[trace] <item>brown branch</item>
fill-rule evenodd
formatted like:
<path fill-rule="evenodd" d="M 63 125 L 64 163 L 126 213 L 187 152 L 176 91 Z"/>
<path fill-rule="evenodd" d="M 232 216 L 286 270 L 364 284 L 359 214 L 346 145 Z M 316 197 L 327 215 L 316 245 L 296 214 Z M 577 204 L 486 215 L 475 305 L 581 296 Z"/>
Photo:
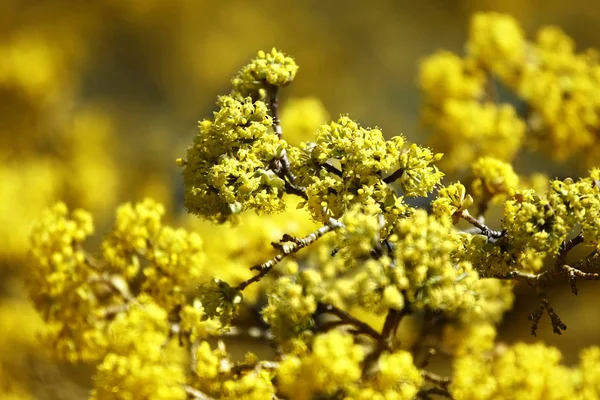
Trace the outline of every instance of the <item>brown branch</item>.
<path fill-rule="evenodd" d="M 189 398 L 195 399 L 198 400 L 215 400 L 213 397 L 209 396 L 202 392 L 188 385 L 183 385 L 183 387 L 185 391 Z"/>
<path fill-rule="evenodd" d="M 463 210 L 460 214 L 461 219 L 462 218 L 480 230 L 482 234 L 486 236 L 491 239 L 498 239 L 503 236 L 504 233 L 501 231 L 496 231 L 491 229 L 486 225 L 471 215 L 469 214 L 467 210 Z"/>
<path fill-rule="evenodd" d="M 306 188 L 296 185 L 284 179 L 286 192 L 303 198 L 304 200 L 308 200 L 308 197 L 306 193 Z"/>
<path fill-rule="evenodd" d="M 266 88 L 269 99 L 269 109 L 270 109 L 273 121 L 273 125 L 275 132 L 279 138 L 282 138 L 282 131 L 279 114 L 279 87 L 271 84 L 267 84 Z"/>
<path fill-rule="evenodd" d="M 448 389 L 436 388 L 427 388 L 429 389 L 424 389 L 420 390 L 417 394 L 417 397 L 424 400 L 428 400 L 432 399 L 431 395 L 444 397 L 452 400 L 452 398 L 451 394 Z"/>
<path fill-rule="evenodd" d="M 394 182 L 398 179 L 401 178 L 405 171 L 405 169 L 404 168 L 400 168 L 387 177 L 383 179 L 384 183 L 389 184 Z"/>
<path fill-rule="evenodd" d="M 563 330 L 564 332 L 567 328 L 567 327 L 553 309 L 550 305 L 545 293 L 541 292 L 539 294 L 540 299 L 540 303 L 538 308 L 528 317 L 531 322 L 532 320 L 531 333 L 533 336 L 537 336 L 536 333 L 538 324 L 545 311 L 551 319 L 552 328 L 554 333 L 561 335 Z"/>
<path fill-rule="evenodd" d="M 600 280 L 600 273 L 590 273 L 584 272 L 578 269 L 571 267 L 567 265 L 563 265 L 562 268 L 564 272 L 568 275 L 568 281 L 571 287 L 573 293 L 576 295 L 578 294 L 578 290 L 576 285 L 576 281 L 578 278 L 586 280 Z"/>
<path fill-rule="evenodd" d="M 373 328 L 368 324 L 354 317 L 347 312 L 338 308 L 333 305 L 324 303 L 318 303 L 315 314 L 331 314 L 339 318 L 339 321 L 333 321 L 325 325 L 325 328 L 332 329 L 338 326 L 350 325 L 357 329 L 355 333 L 367 335 L 379 343 L 382 341 L 382 336 Z"/>
<path fill-rule="evenodd" d="M 382 330 L 381 336 L 385 343 L 385 348 L 393 349 L 395 344 L 395 337 L 397 329 L 403 317 L 409 315 L 410 311 L 408 307 L 406 307 L 401 310 L 389 309 Z"/>
<path fill-rule="evenodd" d="M 260 281 L 263 277 L 269 273 L 271 269 L 286 257 L 297 252 L 303 248 L 313 243 L 327 233 L 343 227 L 343 224 L 333 218 L 330 218 L 327 224 L 320 228 L 316 231 L 303 238 L 294 238 L 288 235 L 284 235 L 282 242 L 285 242 L 280 246 L 281 252 L 271 259 L 261 264 L 256 265 L 250 268 L 252 270 L 257 270 L 260 272 L 251 278 L 239 284 L 236 289 L 241 291 L 251 284 Z"/>
<path fill-rule="evenodd" d="M 574 247 L 585 242 L 582 232 L 577 235 L 570 239 L 565 240 L 561 245 L 553 265 L 542 272 L 534 274 L 517 271 L 510 271 L 504 274 L 491 275 L 491 277 L 499 279 L 507 279 L 524 282 L 536 288 L 540 301 L 538 308 L 527 318 L 532 322 L 531 329 L 532 336 L 536 336 L 538 325 L 544 313 L 548 314 L 551 320 L 553 332 L 560 335 L 567 327 L 562 321 L 558 315 L 551 306 L 543 290 L 548 280 L 553 279 L 561 273 L 566 275 L 572 291 L 575 295 L 578 293 L 576 282 L 577 278 L 588 280 L 600 280 L 600 274 L 596 273 L 586 273 L 577 268 L 573 268 L 565 263 L 568 254 Z M 575 265 L 585 265 L 589 263 L 590 258 L 594 258 L 597 256 L 594 251 L 593 253 Z"/>
<path fill-rule="evenodd" d="M 327 162 L 323 164 L 319 164 L 319 166 L 324 168 L 327 171 L 339 177 L 341 177 L 343 176 L 343 172 Z"/>
<path fill-rule="evenodd" d="M 424 380 L 437 386 L 443 389 L 448 389 L 451 383 L 451 378 L 447 377 L 444 377 L 431 372 L 425 370 L 421 370 L 421 374 L 424 379 Z"/>

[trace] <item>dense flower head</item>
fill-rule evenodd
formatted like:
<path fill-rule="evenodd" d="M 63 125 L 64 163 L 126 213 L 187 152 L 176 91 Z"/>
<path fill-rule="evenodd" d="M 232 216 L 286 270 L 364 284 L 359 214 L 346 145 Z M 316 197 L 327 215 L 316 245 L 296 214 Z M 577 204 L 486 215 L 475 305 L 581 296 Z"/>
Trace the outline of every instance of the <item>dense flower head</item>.
<path fill-rule="evenodd" d="M 296 283 L 290 276 L 285 276 L 276 280 L 267 293 L 268 299 L 268 303 L 261 312 L 264 319 L 271 327 L 273 334 L 277 340 L 281 342 L 299 335 L 305 330 L 311 328 L 314 322 L 313 315 L 316 311 L 318 298 L 312 293 L 308 293 L 301 283 Z"/>
<path fill-rule="evenodd" d="M 298 146 L 300 143 L 312 140 L 314 134 L 320 126 L 326 123 L 330 120 L 329 114 L 322 102 L 317 97 L 303 97 L 299 98 L 293 98 L 287 99 L 283 105 L 281 112 L 281 121 L 286 141 L 291 145 Z"/>
<path fill-rule="evenodd" d="M 477 300 L 474 285 L 478 278 L 470 263 L 457 258 L 456 253 L 460 245 L 460 237 L 452 228 L 450 222 L 440 221 L 421 210 L 417 210 L 411 217 L 399 220 L 393 227 L 392 234 L 388 239 L 394 253 L 375 259 L 367 260 L 362 269 L 353 279 L 358 303 L 369 309 L 380 312 L 388 308 L 403 309 L 405 302 L 410 302 L 412 309 L 427 309 L 452 313 L 472 308 Z"/>
<path fill-rule="evenodd" d="M 282 198 L 285 181 L 275 173 L 270 164 L 277 157 L 281 156 L 287 144 L 276 135 L 272 128 L 273 121 L 264 102 L 260 101 L 253 102 L 250 97 L 238 100 L 230 96 L 221 96 L 218 101 L 219 109 L 214 115 L 214 119 L 206 119 L 200 123 L 200 131 L 187 151 L 187 161 L 177 160 L 183 167 L 185 194 L 184 203 L 190 212 L 217 222 L 222 222 L 246 209 L 253 209 L 261 213 L 267 213 L 284 210 L 285 205 Z"/>
<path fill-rule="evenodd" d="M 173 312 L 182 308 L 183 324 L 186 330 L 195 336 L 207 336 L 217 329 L 201 321 L 205 314 L 187 304 L 188 291 L 198 280 L 203 269 L 204 254 L 200 237 L 196 234 L 162 225 L 163 206 L 147 198 L 142 203 L 122 205 L 117 211 L 114 229 L 107 235 L 101 245 L 102 251 L 98 259 L 84 249 L 84 242 L 94 229 L 91 215 L 81 209 L 70 212 L 62 202 L 44 212 L 40 219 L 35 222 L 31 235 L 32 261 L 27 274 L 30 293 L 37 309 L 47 322 L 43 340 L 53 343 L 52 354 L 58 358 L 70 360 L 94 361 L 103 356 L 108 347 L 107 330 L 112 320 L 140 298 L 150 299 L 155 306 Z"/>
<path fill-rule="evenodd" d="M 478 354 L 468 355 L 458 358 L 455 362 L 455 372 L 451 388 L 451 393 L 456 400 L 467 399 L 487 399 L 500 398 L 527 399 L 561 399 L 578 398 L 570 381 L 573 374 L 571 370 L 560 364 L 561 358 L 560 352 L 555 348 L 547 347 L 541 343 L 530 345 L 522 343 L 518 343 L 513 346 L 490 356 Z"/>
<path fill-rule="evenodd" d="M 486 80 L 485 74 L 479 69 L 472 59 L 463 59 L 454 53 L 447 51 L 441 51 L 428 57 L 421 62 L 420 69 L 419 82 L 421 90 L 428 94 L 426 100 L 429 104 L 438 107 L 442 106 L 445 100 L 449 98 L 461 100 L 466 100 L 483 98 L 485 91 L 484 87 Z"/>
<path fill-rule="evenodd" d="M 526 191 L 518 192 L 512 200 L 506 202 L 503 226 L 511 240 L 513 244 L 518 243 L 525 247 L 540 251 L 546 251 L 551 254 L 557 252 L 561 244 L 577 226 L 580 226 L 588 244 L 597 245 L 600 224 L 597 217 L 600 206 L 600 188 L 594 185 L 591 178 L 582 179 L 576 182 L 569 178 L 563 181 L 557 180 L 551 181 L 550 188 L 545 197 L 541 197 L 532 191 Z"/>
<path fill-rule="evenodd" d="M 374 375 L 362 385 L 355 395 L 351 395 L 350 398 L 361 399 L 388 399 L 406 400 L 413 399 L 424 382 L 423 378 L 418 368 L 414 365 L 414 361 L 410 352 L 399 350 L 392 353 L 385 352 L 379 357 Z"/>
<path fill-rule="evenodd" d="M 482 102 L 475 100 L 461 100 L 449 98 L 443 104 L 438 112 L 427 117 L 427 122 L 433 125 L 435 134 L 432 140 L 432 147 L 446 154 L 441 165 L 450 170 L 459 170 L 463 169 L 478 158 L 485 155 L 508 161 L 512 160 L 521 146 L 525 132 L 526 124 L 518 115 L 514 107 L 509 104 L 497 104 L 490 102 Z"/>
<path fill-rule="evenodd" d="M 491 68 L 494 73 L 506 79 L 511 79 L 517 72 L 525 55 L 526 47 L 526 43 L 523 31 L 515 19 L 508 15 L 492 12 L 475 14 L 471 21 L 469 36 L 469 40 L 467 44 L 467 53 L 481 63 Z"/>
<path fill-rule="evenodd" d="M 291 83 L 297 73 L 298 67 L 293 58 L 289 57 L 273 48 L 270 52 L 259 51 L 256 57 L 247 65 L 243 67 L 232 81 L 233 91 L 243 97 L 255 94 L 259 89 L 263 88 L 267 85 L 279 86 L 286 86 Z"/>
<path fill-rule="evenodd" d="M 480 156 L 490 156 L 509 162 L 523 145 L 542 151 L 558 161 L 564 161 L 578 155 L 586 166 L 594 165 L 600 153 L 597 131 L 600 124 L 600 82 L 599 78 L 600 65 L 598 52 L 592 49 L 578 53 L 573 40 L 557 27 L 551 26 L 542 27 L 537 33 L 535 40 L 528 41 L 516 20 L 511 16 L 494 12 L 484 12 L 473 15 L 464 57 L 444 51 L 431 56 L 421 64 L 420 85 L 425 95 L 425 106 L 421 119 L 434 130 L 433 147 L 447 154 L 442 164 L 448 171 L 462 169 L 461 163 L 466 164 Z M 515 103 L 519 116 L 511 104 L 502 102 L 517 96 L 524 104 Z M 506 97 L 506 88 L 513 93 Z M 523 140 L 526 132 L 528 140 Z"/>
<path fill-rule="evenodd" d="M 228 283 L 218 278 L 215 278 L 210 281 L 201 285 L 197 289 L 196 296 L 204 310 L 204 314 L 203 319 L 210 319 L 218 317 L 222 327 L 224 328 L 228 326 L 231 320 L 237 313 L 239 305 L 243 301 L 243 296 L 240 290 L 235 287 L 231 287 Z"/>
<path fill-rule="evenodd" d="M 473 199 L 470 194 L 467 194 L 466 189 L 460 182 L 441 188 L 436 199 L 432 203 L 432 210 L 435 215 L 441 218 L 446 218 L 451 217 L 454 224 L 456 224 L 463 212 L 473 205 Z"/>
<path fill-rule="evenodd" d="M 524 66 L 522 79 L 514 86 L 517 93 L 528 102 L 531 108 L 530 125 L 534 135 L 534 145 L 548 153 L 557 160 L 565 160 L 579 153 L 592 165 L 598 148 L 597 144 L 598 138 L 597 131 L 600 121 L 598 110 L 600 99 L 598 94 L 600 65 L 594 51 L 576 53 L 572 39 L 556 27 L 543 27 L 538 33 L 529 62 Z"/>
<path fill-rule="evenodd" d="M 308 202 L 307 206 L 316 220 L 325 222 L 331 217 L 340 217 L 354 203 L 368 204 L 373 202 L 379 204 L 384 213 L 392 219 L 405 213 L 407 208 L 403 201 L 388 184 L 384 177 L 396 172 L 398 176 L 397 180 L 405 195 L 410 197 L 427 195 L 439 182 L 443 175 L 433 163 L 441 158 L 441 154 L 435 154 L 429 149 L 420 147 L 414 144 L 405 149 L 405 138 L 398 136 L 385 140 L 380 129 L 365 129 L 345 115 L 335 121 L 320 127 L 316 134 L 315 142 L 306 144 L 300 149 L 291 148 L 289 153 L 293 169 L 298 176 L 300 184 L 307 187 Z"/>
<path fill-rule="evenodd" d="M 400 288 L 405 291 L 407 298 L 416 309 L 424 308 L 451 312 L 466 308 L 472 308 L 476 300 L 476 294 L 473 289 L 478 276 L 469 262 L 459 260 L 456 256 L 456 252 L 459 248 L 460 239 L 451 226 L 434 218 L 423 211 L 419 210 L 412 217 L 399 221 L 394 228 L 394 234 L 390 239 L 394 248 L 394 259 L 397 264 L 393 273 L 400 278 L 403 274 L 409 286 Z"/>
<path fill-rule="evenodd" d="M 151 295 L 157 303 L 169 309 L 185 303 L 184 291 L 198 281 L 203 268 L 204 257 L 202 241 L 196 233 L 189 233 L 182 229 L 176 229 L 161 225 L 165 207 L 150 199 L 146 199 L 142 202 L 135 204 L 127 203 L 119 207 L 116 214 L 115 228 L 102 244 L 104 258 L 112 272 L 120 274 L 133 283 L 141 274 L 144 278 L 141 287 L 142 291 Z"/>
<path fill-rule="evenodd" d="M 164 348 L 169 330 L 166 311 L 143 296 L 137 304 L 133 304 L 125 314 L 120 314 L 111 325 L 108 332 L 109 338 L 109 352 L 99 366 L 94 379 L 94 388 L 91 399 L 124 399 L 143 398 L 160 400 L 165 399 L 185 399 L 186 395 L 182 385 L 186 381 L 182 366 L 178 362 L 173 348 Z"/>
<path fill-rule="evenodd" d="M 93 360 L 102 356 L 107 344 L 103 330 L 107 322 L 100 318 L 103 307 L 119 303 L 119 299 L 110 295 L 99 298 L 99 288 L 95 281 L 99 274 L 90 264 L 81 246 L 85 239 L 93 233 L 94 228 L 91 215 L 83 210 L 75 210 L 71 214 L 64 203 L 59 203 L 45 211 L 39 219 L 34 223 L 30 237 L 33 259 L 26 276 L 30 295 L 38 311 L 49 324 L 44 334 L 46 341 L 54 343 L 54 353 L 58 358 L 72 361 L 79 360 Z"/>
<path fill-rule="evenodd" d="M 499 203 L 505 200 L 508 196 L 512 195 L 515 189 L 519 188 L 519 178 L 510 164 L 492 157 L 481 157 L 472 166 L 473 179 L 471 186 L 473 195 L 480 201 L 490 201 L 493 203 Z"/>
<path fill-rule="evenodd" d="M 332 331 L 315 337 L 312 346 L 312 352 L 304 357 L 294 356 L 288 356 L 281 363 L 278 374 L 278 383 L 281 390 L 290 400 L 308 400 L 318 394 L 331 395 L 344 388 L 353 385 L 361 376 L 361 362 L 365 356 L 364 351 L 360 346 L 354 343 L 352 335 L 336 331 Z"/>
<path fill-rule="evenodd" d="M 272 382 L 273 372 L 262 368 L 257 362 L 255 355 L 247 354 L 245 363 L 234 363 L 223 342 L 219 341 L 216 347 L 212 349 L 208 342 L 202 340 L 193 351 L 194 362 L 192 366 L 193 372 L 191 382 L 194 387 L 215 398 L 231 400 L 239 399 L 246 400 L 258 400 L 272 398 L 276 390 Z M 244 366 L 243 372 L 236 372 L 234 368 Z"/>

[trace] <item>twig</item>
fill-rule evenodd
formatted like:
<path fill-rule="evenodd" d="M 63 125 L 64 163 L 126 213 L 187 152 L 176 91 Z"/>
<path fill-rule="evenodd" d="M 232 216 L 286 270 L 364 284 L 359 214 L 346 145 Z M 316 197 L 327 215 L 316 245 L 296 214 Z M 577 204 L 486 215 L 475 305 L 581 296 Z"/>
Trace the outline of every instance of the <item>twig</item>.
<path fill-rule="evenodd" d="M 331 304 L 319 303 L 315 314 L 322 314 L 326 313 L 331 314 L 339 318 L 339 321 L 332 321 L 331 328 L 343 325 L 351 325 L 356 328 L 356 333 L 366 335 L 378 342 L 382 342 L 382 336 L 373 328 L 368 324 L 354 317 L 345 311 L 338 308 Z"/>
<path fill-rule="evenodd" d="M 287 156 L 287 152 L 284 148 L 281 152 L 280 156 L 273 160 L 272 167 L 273 171 L 281 178 L 285 180 L 285 187 L 290 194 L 297 195 L 305 199 L 307 199 L 305 192 L 306 189 L 299 186 L 295 185 L 296 176 L 292 172 L 290 162 Z M 273 127 L 277 136 L 281 139 L 283 134 L 279 113 L 279 87 L 271 84 L 267 84 L 266 87 L 269 99 L 269 109 L 270 109 L 273 121 Z"/>
<path fill-rule="evenodd" d="M 571 287 L 572 292 L 576 295 L 578 294 L 578 290 L 576 284 L 577 278 L 588 280 L 600 280 L 600 273 L 587 273 L 575 268 L 571 267 L 567 265 L 563 265 L 562 268 L 564 272 L 568 275 L 568 280 Z"/>
<path fill-rule="evenodd" d="M 404 168 L 400 168 L 387 177 L 383 179 L 383 182 L 387 184 L 393 183 L 394 182 L 398 179 L 401 178 L 405 171 L 405 169 Z"/>
<path fill-rule="evenodd" d="M 496 231 L 491 229 L 486 225 L 471 215 L 469 214 L 467 210 L 462 210 L 464 211 L 459 216 L 480 230 L 483 234 L 489 238 L 494 239 L 498 239 L 503 236 L 503 231 Z"/>
<path fill-rule="evenodd" d="M 432 395 L 444 397 L 449 399 L 453 399 L 450 393 L 447 389 L 437 388 L 427 388 L 429 389 L 424 389 L 420 391 L 417 393 L 417 397 L 424 400 L 430 400 Z"/>
<path fill-rule="evenodd" d="M 199 400 L 215 400 L 215 399 L 196 389 L 188 385 L 183 385 L 183 387 L 185 391 L 191 398 Z"/>
<path fill-rule="evenodd" d="M 287 242 L 280 246 L 281 253 L 269 260 L 263 263 L 249 268 L 252 270 L 257 270 L 260 272 L 251 278 L 239 284 L 236 289 L 241 291 L 251 284 L 259 281 L 276 265 L 286 257 L 297 252 L 303 248 L 313 243 L 327 233 L 343 227 L 343 224 L 334 218 L 330 218 L 327 224 L 320 228 L 316 231 L 303 238 L 294 238 L 288 235 L 285 235 L 283 241 Z"/>
<path fill-rule="evenodd" d="M 383 340 L 384 340 L 387 348 L 393 349 L 396 346 L 394 346 L 396 331 L 403 317 L 409 314 L 407 307 L 406 307 L 401 310 L 398 310 L 390 308 L 386 317 L 382 331 L 381 335 Z"/>
<path fill-rule="evenodd" d="M 308 200 L 308 197 L 306 193 L 306 188 L 296 185 L 292 183 L 287 180 L 284 180 L 285 184 L 285 188 L 287 193 L 296 195 L 297 196 L 301 197 L 305 200 Z"/>
<path fill-rule="evenodd" d="M 280 139 L 282 136 L 282 131 L 279 114 L 278 108 L 279 104 L 278 94 L 279 90 L 279 87 L 271 84 L 266 84 L 266 89 L 268 94 L 269 100 L 269 109 L 270 109 L 273 121 L 273 125 L 275 132 Z"/>
<path fill-rule="evenodd" d="M 342 177 L 343 173 L 343 172 L 327 162 L 319 165 L 322 167 L 327 171 L 339 177 Z"/>
<path fill-rule="evenodd" d="M 436 385 L 444 389 L 447 389 L 451 383 L 451 379 L 448 377 L 443 377 L 432 372 L 427 371 L 425 370 L 421 370 L 421 374 L 423 378 L 427 381 Z"/>
<path fill-rule="evenodd" d="M 564 332 L 567 328 L 567 327 L 553 309 L 550 305 L 545 293 L 539 292 L 540 302 L 539 308 L 532 313 L 529 317 L 529 320 L 532 321 L 531 332 L 533 336 L 537 336 L 536 333 L 538 324 L 545 311 L 550 318 L 554 333 L 561 335 L 563 330 Z"/>

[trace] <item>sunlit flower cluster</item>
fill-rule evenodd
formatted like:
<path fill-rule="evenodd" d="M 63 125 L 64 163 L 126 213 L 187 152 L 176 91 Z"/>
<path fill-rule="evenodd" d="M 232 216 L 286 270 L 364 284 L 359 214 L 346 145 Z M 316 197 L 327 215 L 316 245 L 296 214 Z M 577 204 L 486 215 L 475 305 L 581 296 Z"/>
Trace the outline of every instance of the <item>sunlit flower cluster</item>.
<path fill-rule="evenodd" d="M 534 41 L 528 41 L 516 20 L 507 15 L 491 12 L 476 14 L 472 20 L 464 58 L 449 52 L 441 52 L 428 58 L 422 63 L 420 81 L 421 87 L 426 96 L 426 105 L 423 115 L 423 120 L 435 130 L 433 147 L 446 153 L 443 165 L 450 169 L 461 169 L 461 162 L 473 161 L 480 155 L 511 161 L 523 143 L 524 134 L 527 130 L 528 143 L 532 148 L 542 150 L 560 162 L 581 154 L 588 165 L 593 165 L 599 153 L 598 146 L 599 107 L 600 69 L 599 58 L 595 49 L 577 53 L 573 40 L 557 27 L 549 26 L 540 29 Z M 517 110 L 499 95 L 498 80 L 526 103 L 526 110 Z"/>

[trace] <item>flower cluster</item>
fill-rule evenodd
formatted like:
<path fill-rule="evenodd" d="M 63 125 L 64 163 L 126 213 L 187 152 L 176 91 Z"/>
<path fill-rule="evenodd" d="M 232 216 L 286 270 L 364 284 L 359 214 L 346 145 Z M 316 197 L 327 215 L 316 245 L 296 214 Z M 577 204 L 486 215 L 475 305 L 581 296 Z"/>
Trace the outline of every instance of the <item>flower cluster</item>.
<path fill-rule="evenodd" d="M 472 166 L 473 180 L 471 184 L 471 189 L 476 201 L 480 204 L 486 204 L 489 202 L 496 204 L 500 204 L 513 194 L 516 189 L 519 188 L 519 178 L 510 164 L 491 157 L 481 157 Z"/>
<path fill-rule="evenodd" d="M 322 126 L 316 131 L 315 141 L 303 144 L 302 148 L 291 148 L 289 152 L 292 169 L 298 177 L 298 184 L 307 187 L 306 193 L 308 197 L 307 206 L 315 220 L 325 222 L 329 217 L 339 218 L 354 204 L 377 204 L 390 220 L 406 214 L 407 207 L 402 198 L 388 184 L 397 180 L 406 197 L 425 196 L 438 185 L 443 175 L 433 163 L 441 158 L 441 154 L 435 154 L 429 149 L 412 144 L 405 149 L 405 139 L 398 135 L 386 141 L 380 129 L 365 129 L 348 117 L 343 115 L 338 120 Z"/>
<path fill-rule="evenodd" d="M 257 57 L 239 71 L 237 76 L 232 80 L 233 92 L 242 97 L 251 96 L 255 97 L 257 93 L 264 99 L 266 93 L 259 93 L 262 88 L 263 92 L 268 86 L 280 87 L 289 85 L 293 80 L 297 72 L 298 67 L 293 58 L 289 57 L 273 48 L 270 52 L 259 51 Z"/>
<path fill-rule="evenodd" d="M 94 388 L 91 395 L 91 400 L 102 399 L 116 399 L 146 398 L 171 400 L 186 399 L 186 394 L 182 386 L 185 381 L 184 371 L 178 359 L 176 348 L 170 347 L 164 347 L 169 329 L 167 315 L 164 309 L 153 303 L 149 298 L 142 296 L 137 304 L 132 304 L 126 313 L 118 315 L 111 325 L 108 331 L 109 344 L 108 353 L 98 368 L 94 378 Z"/>
<path fill-rule="evenodd" d="M 114 315 L 122 311 L 139 296 L 150 296 L 153 302 L 168 311 L 186 306 L 190 287 L 200 280 L 203 262 L 202 243 L 198 235 L 162 226 L 161 218 L 164 211 L 162 206 L 148 199 L 135 205 L 125 204 L 118 209 L 114 230 L 102 242 L 102 258 L 96 260 L 84 248 L 84 241 L 92 234 L 94 229 L 91 214 L 77 209 L 70 214 L 63 202 L 46 211 L 35 224 L 31 233 L 32 261 L 27 274 L 31 297 L 37 309 L 48 322 L 48 339 L 54 342 L 55 356 L 70 360 L 95 360 L 103 355 L 108 345 L 106 331 Z M 185 315 L 193 319 L 194 313 L 189 310 Z"/>
<path fill-rule="evenodd" d="M 249 96 L 239 101 L 231 96 L 221 96 L 218 101 L 219 109 L 211 120 L 205 120 L 200 123 L 200 130 L 187 154 L 187 161 L 178 160 L 184 168 L 185 204 L 190 212 L 221 223 L 234 215 L 248 209 L 253 209 L 261 213 L 267 213 L 284 210 L 285 205 L 281 197 L 284 193 L 284 180 L 276 174 L 271 165 L 281 155 L 288 144 L 277 136 L 273 130 L 273 121 L 264 102 L 260 101 L 253 102 Z"/>
<path fill-rule="evenodd" d="M 596 378 L 599 371 L 597 362 L 600 355 L 598 347 L 588 348 L 581 353 L 581 364 L 576 368 L 569 368 L 559 363 L 562 357 L 558 349 L 539 344 L 530 345 L 522 343 L 518 343 L 508 348 L 499 349 L 490 354 L 481 354 L 473 353 L 459 357 L 454 364 L 455 373 L 451 389 L 452 397 L 458 399 L 490 399 L 494 398 L 539 399 L 598 398 L 599 392 Z"/>
<path fill-rule="evenodd" d="M 476 14 L 472 20 L 464 59 L 450 52 L 441 52 L 430 57 L 422 63 L 420 80 L 421 88 L 426 96 L 426 104 L 422 119 L 435 130 L 434 147 L 447 153 L 444 166 L 455 170 L 480 156 L 489 156 L 510 162 L 522 144 L 525 130 L 530 134 L 529 146 L 543 151 L 561 162 L 581 153 L 588 165 L 592 165 L 599 153 L 598 136 L 600 97 L 598 93 L 600 82 L 598 75 L 600 68 L 598 53 L 591 49 L 577 54 L 573 40 L 555 26 L 542 27 L 538 32 L 535 41 L 528 41 L 516 20 L 507 15 L 490 12 Z M 511 103 L 501 103 L 496 85 L 498 81 L 526 103 L 527 109 L 519 116 Z"/>

